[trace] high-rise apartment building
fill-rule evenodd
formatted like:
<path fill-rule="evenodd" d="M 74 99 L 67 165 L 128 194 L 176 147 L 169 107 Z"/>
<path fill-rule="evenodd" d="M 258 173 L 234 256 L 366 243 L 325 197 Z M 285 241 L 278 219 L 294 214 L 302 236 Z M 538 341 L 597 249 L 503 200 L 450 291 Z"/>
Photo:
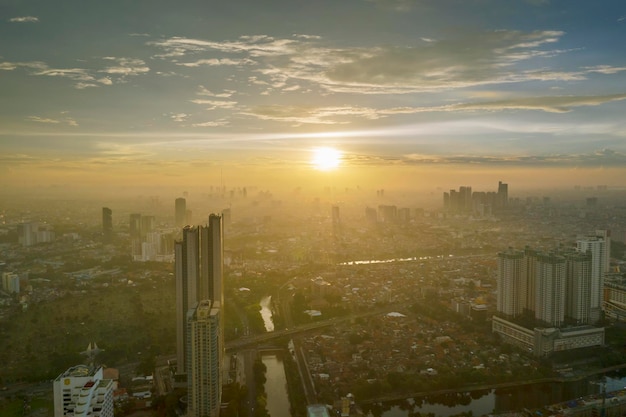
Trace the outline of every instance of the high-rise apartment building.
<path fill-rule="evenodd" d="M 106 242 L 110 242 L 113 236 L 113 229 L 112 210 L 107 207 L 102 207 L 102 217 L 103 239 Z"/>
<path fill-rule="evenodd" d="M 198 338 L 208 337 L 209 334 L 215 336 L 211 343 L 215 344 L 218 354 L 211 359 L 216 368 L 206 371 L 220 375 L 221 369 L 221 359 L 224 348 L 223 335 L 224 330 L 222 309 L 223 303 L 223 219 L 220 215 L 210 214 L 207 226 L 188 226 L 183 229 L 183 239 L 175 243 L 176 312 L 177 328 L 177 364 L 179 377 L 186 373 L 189 398 L 189 407 L 199 407 L 197 398 L 213 398 L 212 394 L 195 392 L 200 389 L 208 390 L 212 392 L 217 389 L 221 390 L 220 378 L 213 378 L 208 386 L 206 380 L 198 381 L 202 374 L 191 370 L 200 361 L 206 365 L 206 358 L 198 358 L 193 344 L 198 343 Z M 215 311 L 210 314 L 212 326 L 209 333 L 193 334 L 194 328 L 190 323 L 198 317 L 205 317 L 206 313 L 198 315 L 199 307 L 203 311 Z M 204 408 L 195 408 L 195 412 L 204 413 Z M 193 414 L 201 417 L 206 414 Z M 193 326 L 204 326 L 197 323 Z M 209 342 L 203 342 L 207 347 Z"/>
<path fill-rule="evenodd" d="M 177 227 L 181 227 L 185 226 L 187 215 L 186 201 L 183 197 L 175 199 L 175 224 Z"/>
<path fill-rule="evenodd" d="M 603 289 L 603 277 L 609 261 L 608 255 L 605 251 L 610 244 L 610 234 L 606 231 L 596 231 L 595 235 L 579 239 L 577 243 L 577 250 L 558 250 L 547 253 L 534 250 L 527 247 L 522 251 L 517 251 L 510 248 L 498 254 L 498 274 L 497 307 L 500 316 L 493 316 L 492 331 L 499 333 L 507 342 L 519 345 L 534 352 L 538 356 L 544 356 L 556 351 L 602 345 L 604 341 L 604 328 L 594 326 L 601 316 Z M 534 319 L 534 323 L 528 327 L 528 319 Z M 524 320 L 515 320 L 521 315 L 525 316 Z"/>
<path fill-rule="evenodd" d="M 524 252 L 509 248 L 507 251 L 498 253 L 498 271 L 497 294 L 497 310 L 501 313 L 509 317 L 515 317 L 522 314 L 524 305 L 523 301 L 525 297 L 523 273 L 525 272 L 524 265 Z"/>
<path fill-rule="evenodd" d="M 103 379 L 103 368 L 94 368 L 83 365 L 79 365 L 69 369 L 57 377 L 53 383 L 54 407 L 54 417 L 114 417 L 113 395 L 114 381 L 109 379 Z"/>
<path fill-rule="evenodd" d="M 186 323 L 188 340 L 187 347 L 187 354 L 188 402 L 187 417 L 218 417 L 221 399 L 221 372 L 222 348 L 221 305 L 218 301 L 202 300 L 189 310 Z"/>
<path fill-rule="evenodd" d="M 583 253 L 591 251 L 591 285 L 590 296 L 591 320 L 596 321 L 600 319 L 602 308 L 603 297 L 604 275 L 609 271 L 610 249 L 610 231 L 606 230 L 596 230 L 594 235 L 583 237 L 577 240 L 577 251 Z"/>
<path fill-rule="evenodd" d="M 592 253 L 588 251 L 584 253 L 580 252 L 574 252 L 566 254 L 566 285 L 567 291 L 566 298 L 566 317 L 576 325 L 593 323 L 591 315 L 591 281 Z"/>
<path fill-rule="evenodd" d="M 550 327 L 559 327 L 564 323 L 565 317 L 566 279 L 565 258 L 554 253 L 542 254 L 537 254 L 536 264 L 535 305 L 535 318 Z"/>

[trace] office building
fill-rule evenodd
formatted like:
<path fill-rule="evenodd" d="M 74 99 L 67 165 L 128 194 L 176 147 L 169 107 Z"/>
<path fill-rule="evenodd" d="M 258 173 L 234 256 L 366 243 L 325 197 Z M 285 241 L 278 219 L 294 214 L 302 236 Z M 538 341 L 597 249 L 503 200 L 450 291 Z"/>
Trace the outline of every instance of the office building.
<path fill-rule="evenodd" d="M 112 210 L 107 207 L 102 207 L 102 217 L 103 239 L 106 242 L 111 242 L 113 235 L 113 229 Z"/>
<path fill-rule="evenodd" d="M 175 200 L 175 223 L 176 227 L 181 227 L 185 226 L 186 222 L 187 214 L 186 202 L 185 198 L 180 197 Z"/>
<path fill-rule="evenodd" d="M 221 364 L 222 356 L 221 351 L 222 347 L 221 306 L 218 301 L 202 300 L 189 311 L 187 317 L 187 335 L 188 339 L 187 348 L 188 406 L 187 417 L 218 417 L 221 400 Z"/>
<path fill-rule="evenodd" d="M 83 365 L 79 365 L 69 369 L 57 377 L 53 383 L 54 407 L 54 417 L 114 417 L 113 395 L 114 381 L 109 379 L 103 379 L 103 368 L 93 368 Z"/>

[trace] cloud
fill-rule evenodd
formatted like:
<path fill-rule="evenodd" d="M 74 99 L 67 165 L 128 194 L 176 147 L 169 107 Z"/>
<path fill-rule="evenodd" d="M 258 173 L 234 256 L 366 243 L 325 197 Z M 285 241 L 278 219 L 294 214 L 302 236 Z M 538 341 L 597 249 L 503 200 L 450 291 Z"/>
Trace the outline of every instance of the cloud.
<path fill-rule="evenodd" d="M 47 68 L 47 66 L 45 63 L 38 61 L 33 61 L 31 62 L 0 62 L 0 70 L 12 71 L 18 68 L 38 69 L 39 70 Z"/>
<path fill-rule="evenodd" d="M 188 114 L 182 113 L 173 113 L 168 116 L 174 121 L 177 122 L 182 122 L 186 121 L 189 116 Z"/>
<path fill-rule="evenodd" d="M 124 58 L 106 57 L 103 59 L 115 61 L 118 65 L 106 67 L 105 69 L 98 71 L 112 75 L 130 76 L 134 76 L 149 72 L 150 69 L 143 60 L 134 58 Z"/>
<path fill-rule="evenodd" d="M 217 127 L 228 126 L 229 124 L 228 120 L 222 119 L 217 119 L 219 120 L 210 121 L 199 123 L 192 124 L 192 127 Z"/>
<path fill-rule="evenodd" d="M 243 114 L 262 120 L 269 120 L 292 123 L 313 124 L 344 124 L 349 123 L 351 118 L 374 120 L 394 115 L 403 115 L 434 112 L 486 111 L 491 112 L 511 110 L 532 110 L 553 113 L 566 113 L 576 107 L 591 106 L 597 106 L 610 102 L 626 100 L 626 93 L 601 96 L 554 96 L 523 98 L 469 103 L 462 103 L 425 107 L 414 107 L 376 108 L 356 106 L 341 106 L 329 107 L 268 105 L 252 107 L 246 110 Z"/>
<path fill-rule="evenodd" d="M 189 100 L 193 103 L 201 105 L 209 105 L 208 110 L 212 110 L 220 108 L 223 109 L 232 109 L 236 107 L 237 103 L 236 101 L 226 101 L 214 100 L 198 99 Z"/>
<path fill-rule="evenodd" d="M 626 100 L 626 93 L 600 96 L 553 96 L 522 98 L 484 102 L 470 103 L 463 103 L 440 106 L 428 107 L 420 107 L 412 108 L 408 107 L 395 109 L 384 110 L 380 113 L 386 114 L 430 112 L 445 111 L 474 111 L 478 110 L 491 111 L 516 110 L 536 110 L 551 113 L 563 113 L 571 111 L 573 107 L 596 106 L 611 102 Z"/>
<path fill-rule="evenodd" d="M 370 108 L 345 106 L 327 107 L 299 106 L 265 105 L 250 108 L 241 114 L 243 114 L 254 117 L 261 120 L 271 120 L 275 121 L 302 124 L 322 124 L 326 125 L 335 124 L 346 124 L 350 121 L 340 119 L 349 117 L 353 117 L 369 119 L 376 119 L 383 117 L 375 110 Z"/>
<path fill-rule="evenodd" d="M 177 63 L 176 65 L 189 67 L 210 66 L 235 66 L 254 65 L 257 63 L 250 59 L 245 59 L 235 60 L 226 58 L 220 59 L 212 58 L 214 59 L 204 59 L 198 60 L 194 62 L 181 63 Z"/>
<path fill-rule="evenodd" d="M 51 124 L 57 124 L 61 122 L 58 120 L 47 118 L 42 118 L 38 116 L 28 116 L 27 119 L 28 120 L 33 122 Z"/>
<path fill-rule="evenodd" d="M 28 116 L 25 120 L 32 122 L 46 124 L 65 124 L 74 127 L 78 127 L 78 123 L 74 119 L 70 117 L 66 117 L 62 119 L 43 118 L 38 116 Z"/>
<path fill-rule="evenodd" d="M 234 90 L 224 90 L 220 93 L 215 93 L 201 85 L 200 85 L 196 94 L 202 96 L 207 96 L 221 98 L 228 98 L 232 96 L 235 92 Z"/>
<path fill-rule="evenodd" d="M 294 46 L 298 41 L 291 39 L 276 39 L 272 37 L 264 35 L 257 35 L 253 36 L 241 36 L 237 41 L 226 41 L 220 42 L 180 37 L 174 37 L 158 41 L 148 42 L 148 45 L 155 46 L 164 50 L 164 53 L 155 56 L 165 58 L 170 57 L 178 57 L 202 52 L 213 51 L 217 51 L 225 53 L 236 54 L 245 53 L 252 57 L 275 56 L 290 54 L 295 52 Z"/>
<path fill-rule="evenodd" d="M 23 16 L 21 17 L 16 17 L 9 19 L 9 22 L 16 23 L 34 23 L 39 22 L 39 18 L 34 16 Z"/>
<path fill-rule="evenodd" d="M 492 155 L 443 155 L 409 154 L 403 156 L 399 162 L 405 164 L 455 164 L 464 165 L 468 164 L 477 165 L 490 165 L 522 167 L 613 167 L 621 168 L 626 165 L 626 154 L 609 149 L 604 149 L 589 153 L 577 153 L 569 154 L 563 153 L 510 156 Z"/>
<path fill-rule="evenodd" d="M 457 34 L 446 38 L 421 38 L 414 43 L 394 45 L 359 47 L 334 47 L 324 43 L 324 38 L 313 35 L 294 35 L 290 38 L 276 38 L 265 35 L 242 36 L 235 40 L 216 41 L 179 37 L 174 37 L 147 43 L 163 52 L 155 56 L 170 59 L 176 66 L 192 68 L 202 66 L 249 66 L 252 72 L 245 75 L 251 85 L 266 86 L 258 94 L 265 95 L 298 85 L 307 91 L 316 88 L 318 94 L 344 93 L 363 94 L 393 94 L 448 91 L 479 86 L 528 82 L 569 81 L 583 81 L 591 74 L 612 75 L 626 68 L 603 65 L 565 70 L 550 67 L 551 60 L 558 56 L 578 51 L 578 49 L 564 49 L 555 47 L 565 35 L 564 31 L 554 30 L 516 31 L 511 29 Z M 198 56 L 196 60 L 181 62 L 181 57 Z M 236 74 L 231 74 L 229 81 L 235 81 Z"/>

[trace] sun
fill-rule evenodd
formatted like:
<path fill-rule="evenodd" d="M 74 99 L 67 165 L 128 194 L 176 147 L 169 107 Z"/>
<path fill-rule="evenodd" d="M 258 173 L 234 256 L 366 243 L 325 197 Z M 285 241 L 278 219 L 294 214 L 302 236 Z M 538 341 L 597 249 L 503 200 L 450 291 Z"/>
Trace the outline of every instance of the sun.
<path fill-rule="evenodd" d="M 332 170 L 336 168 L 340 165 L 342 157 L 342 153 L 338 150 L 333 148 L 325 147 L 322 147 L 313 149 L 313 155 L 311 161 L 311 163 L 316 169 L 324 171 Z"/>

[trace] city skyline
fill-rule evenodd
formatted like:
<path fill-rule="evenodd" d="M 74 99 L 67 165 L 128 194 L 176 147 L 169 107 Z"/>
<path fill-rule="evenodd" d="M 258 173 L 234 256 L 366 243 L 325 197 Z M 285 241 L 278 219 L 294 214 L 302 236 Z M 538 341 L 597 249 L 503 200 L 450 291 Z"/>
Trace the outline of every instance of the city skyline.
<path fill-rule="evenodd" d="M 215 4 L 193 1 L 181 7 L 163 1 L 86 5 L 72 0 L 58 7 L 39 0 L 26 4 L 13 2 L 2 6 L 0 65 L 0 152 L 0 192 L 33 187 L 96 188 L 102 192 L 151 186 L 177 188 L 209 183 L 248 184 L 252 180 L 286 187 L 335 184 L 342 186 L 391 185 L 448 189 L 461 183 L 474 183 L 478 188 L 498 178 L 522 188 L 581 184 L 621 186 L 626 163 L 626 130 L 622 117 L 626 104 L 626 61 L 622 49 L 626 35 L 626 7 L 616 0 L 593 4 L 582 1 L 521 0 L 504 4 L 498 1 L 360 0 L 306 3 L 287 2 Z M 341 153 L 340 165 L 325 172 L 312 165 L 318 147 L 334 149 Z"/>

